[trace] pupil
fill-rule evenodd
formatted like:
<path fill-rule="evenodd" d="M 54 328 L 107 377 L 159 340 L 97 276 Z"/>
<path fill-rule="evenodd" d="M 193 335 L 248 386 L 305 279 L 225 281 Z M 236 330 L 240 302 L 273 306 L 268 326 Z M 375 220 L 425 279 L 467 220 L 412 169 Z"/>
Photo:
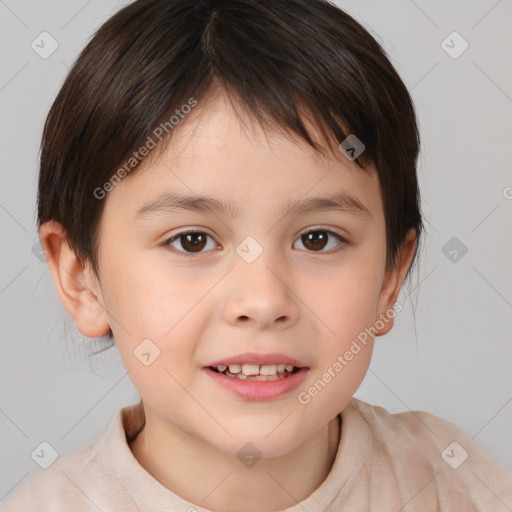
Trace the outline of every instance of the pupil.
<path fill-rule="evenodd" d="M 303 235 L 303 242 L 304 246 L 310 249 L 315 250 L 319 250 L 323 249 L 326 245 L 327 241 L 327 237 L 325 231 L 314 231 Z"/>
<path fill-rule="evenodd" d="M 182 239 L 182 245 L 184 249 L 189 250 L 190 248 L 190 252 L 197 252 L 201 251 L 204 247 L 206 242 L 206 237 L 201 233 L 190 233 L 182 236 L 185 240 L 184 244 Z"/>

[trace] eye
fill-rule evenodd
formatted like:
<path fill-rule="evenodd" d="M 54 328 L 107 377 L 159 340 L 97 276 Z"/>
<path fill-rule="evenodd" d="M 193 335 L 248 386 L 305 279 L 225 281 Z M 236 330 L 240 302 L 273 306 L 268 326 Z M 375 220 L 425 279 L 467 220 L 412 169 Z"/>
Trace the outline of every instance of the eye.
<path fill-rule="evenodd" d="M 217 245 L 211 236 L 204 232 L 196 230 L 186 230 L 178 233 L 164 243 L 186 256 L 192 256 L 196 254 L 206 253 L 205 249 L 215 249 Z M 298 239 L 308 252 L 327 252 L 336 247 L 347 245 L 349 243 L 342 236 L 330 230 L 324 229 L 313 229 L 302 234 Z M 210 247 L 207 246 L 210 240 Z"/>
<path fill-rule="evenodd" d="M 213 242 L 209 248 L 216 248 L 217 246 L 210 235 L 200 231 L 189 230 L 178 233 L 168 240 L 167 239 L 166 245 L 170 245 L 179 251 L 187 255 L 204 252 L 203 250 L 208 244 L 208 238 Z M 174 244 L 181 246 L 181 249 L 177 248 Z"/>
<path fill-rule="evenodd" d="M 303 233 L 298 239 L 309 252 L 328 252 L 322 250 L 327 247 L 327 250 L 348 244 L 348 242 L 340 235 L 329 230 L 323 229 L 316 229 Z M 339 243 L 333 243 L 337 239 Z"/>

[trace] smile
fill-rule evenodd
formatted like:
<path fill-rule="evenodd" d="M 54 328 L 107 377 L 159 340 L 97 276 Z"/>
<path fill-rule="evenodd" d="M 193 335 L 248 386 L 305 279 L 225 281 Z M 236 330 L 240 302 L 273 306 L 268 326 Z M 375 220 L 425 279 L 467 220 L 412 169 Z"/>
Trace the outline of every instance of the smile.
<path fill-rule="evenodd" d="M 228 366 L 223 364 L 221 364 L 216 367 L 209 367 L 209 369 L 220 374 L 237 379 L 245 380 L 268 381 L 283 379 L 299 371 L 298 367 L 282 363 L 280 364 L 266 364 L 262 365 L 252 364 L 232 364 Z"/>

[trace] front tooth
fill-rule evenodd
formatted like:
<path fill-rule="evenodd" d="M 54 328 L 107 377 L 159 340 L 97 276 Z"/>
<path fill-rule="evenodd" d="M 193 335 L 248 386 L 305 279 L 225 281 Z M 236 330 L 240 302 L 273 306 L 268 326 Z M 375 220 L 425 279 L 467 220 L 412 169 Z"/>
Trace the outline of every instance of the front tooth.
<path fill-rule="evenodd" d="M 286 365 L 284 364 L 278 364 L 277 367 L 277 371 L 280 372 L 284 372 L 286 367 Z"/>
<path fill-rule="evenodd" d="M 226 370 L 227 366 L 222 364 L 218 366 L 217 365 L 217 370 L 220 372 L 224 372 Z"/>
<path fill-rule="evenodd" d="M 260 375 L 264 376 L 268 376 L 275 375 L 277 370 L 277 365 L 273 364 L 274 365 L 263 365 L 261 366 L 259 371 Z"/>
<path fill-rule="evenodd" d="M 286 365 L 285 369 L 287 370 L 285 371 L 291 372 L 293 370 L 294 366 L 292 365 Z"/>
<path fill-rule="evenodd" d="M 237 374 L 240 373 L 242 368 L 241 365 L 235 364 L 231 365 L 229 365 L 229 372 L 233 374 Z"/>
<path fill-rule="evenodd" d="M 248 376 L 257 375 L 259 374 L 259 365 L 249 364 L 243 364 L 241 369 L 243 374 Z"/>

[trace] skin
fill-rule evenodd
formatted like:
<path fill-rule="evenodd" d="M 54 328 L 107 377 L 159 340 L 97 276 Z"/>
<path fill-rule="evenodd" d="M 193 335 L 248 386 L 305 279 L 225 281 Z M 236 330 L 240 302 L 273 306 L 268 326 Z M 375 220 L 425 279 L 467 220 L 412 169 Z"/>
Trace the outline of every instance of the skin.
<path fill-rule="evenodd" d="M 187 500 L 202 507 L 228 512 L 240 510 L 241 502 L 245 511 L 274 511 L 295 505 L 309 496 L 326 478 L 338 449 L 340 429 L 337 417 L 362 382 L 370 363 L 374 338 L 306 405 L 299 403 L 298 393 L 311 387 L 365 328 L 371 326 L 393 307 L 410 265 L 416 241 L 412 230 L 398 255 L 396 267 L 386 270 L 385 218 L 377 175 L 365 173 L 341 154 L 322 157 L 304 142 L 276 132 L 263 132 L 256 126 L 243 130 L 224 93 L 219 93 L 204 107 L 199 106 L 176 128 L 172 142 L 159 160 L 149 160 L 108 193 L 99 231 L 99 279 L 87 263 L 82 266 L 68 245 L 61 227 L 52 221 L 40 227 L 40 237 L 59 296 L 84 336 L 99 337 L 111 327 L 123 363 L 143 400 L 147 423 L 130 447 L 138 461 L 155 479 Z M 248 401 L 234 396 L 218 386 L 201 370 L 206 364 L 248 351 L 283 353 L 307 363 L 309 370 L 305 383 L 297 390 L 271 401 Z M 167 191 L 220 197 L 240 203 L 240 212 L 236 218 L 210 212 L 164 211 L 136 220 L 136 213 L 143 205 Z M 335 190 L 357 197 L 370 211 L 371 217 L 335 210 L 281 216 L 282 205 L 306 197 L 330 195 Z M 211 235 L 202 252 L 183 257 L 190 245 L 167 241 L 187 227 Z M 160 356 L 149 366 L 142 365 L 132 352 L 147 337 L 160 349 Z M 262 254 L 250 265 L 236 253 L 236 247 L 250 235 L 264 248 Z M 315 251 L 302 234 L 327 230 L 346 238 L 344 244 L 331 234 L 325 247 Z M 238 450 L 251 441 L 263 455 L 257 464 L 248 469 L 237 457 Z M 387 334 L 394 322 L 390 318 L 376 335 Z"/>

